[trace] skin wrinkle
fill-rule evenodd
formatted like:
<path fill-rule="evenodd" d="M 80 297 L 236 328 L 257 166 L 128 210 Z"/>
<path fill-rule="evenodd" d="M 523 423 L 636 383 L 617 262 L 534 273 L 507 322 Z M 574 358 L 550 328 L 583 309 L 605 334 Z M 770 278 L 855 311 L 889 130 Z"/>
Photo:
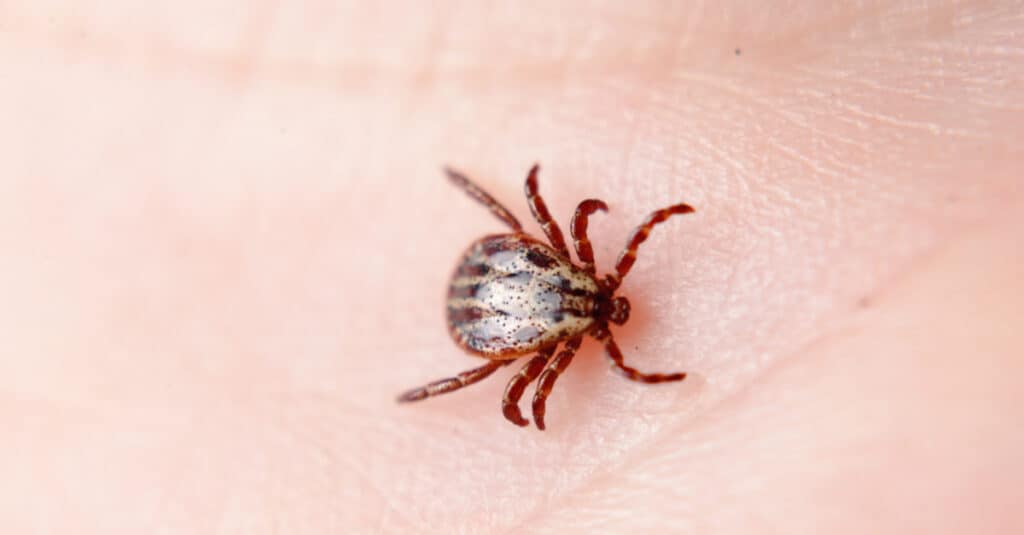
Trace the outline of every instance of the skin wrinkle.
<path fill-rule="evenodd" d="M 137 41 L 146 42 L 152 56 L 159 57 L 161 61 L 148 64 L 149 68 L 172 64 L 182 68 L 205 64 L 209 66 L 206 75 L 216 77 L 219 73 L 232 72 L 229 83 L 236 84 L 248 76 L 252 68 L 247 55 L 240 53 L 226 55 L 188 49 L 173 43 L 163 43 L 142 37 L 118 41 L 107 39 L 104 35 L 90 33 L 87 26 L 68 28 L 67 33 L 76 35 L 76 47 L 95 46 L 97 50 L 96 57 L 118 56 L 109 52 L 119 48 L 115 43 Z M 362 62 L 354 60 L 320 69 L 314 64 L 294 58 L 283 59 L 273 58 L 260 63 L 261 75 L 281 83 L 294 83 L 301 79 L 314 86 L 334 86 L 344 80 L 347 89 L 354 89 L 350 82 L 372 83 L 373 78 L 398 78 L 407 81 L 407 69 L 399 61 L 383 62 Z M 567 60 L 556 60 L 549 63 L 527 63 L 507 65 L 507 70 L 516 73 L 518 83 L 532 79 L 548 81 L 552 79 L 550 68 L 543 65 L 554 65 L 553 70 L 565 72 Z M 594 59 L 592 69 L 574 68 L 573 73 L 580 77 L 598 76 L 609 71 L 630 71 L 636 68 L 636 57 L 631 57 L 620 62 L 608 61 L 606 56 Z M 256 50 L 260 42 L 259 36 L 265 34 L 273 17 L 255 17 L 246 31 L 240 50 Z M 490 67 L 485 65 L 453 70 L 442 65 L 432 69 L 438 78 L 442 73 L 450 82 L 453 77 L 468 82 Z M 676 54 L 680 47 L 676 44 L 666 41 L 657 52 L 638 54 L 650 65 L 665 65 L 665 54 Z M 434 46 L 438 31 L 433 30 L 424 38 L 428 44 L 419 43 L 414 57 L 423 57 L 421 46 Z M 672 76 L 679 76 L 686 72 L 675 69 L 649 69 L 650 72 L 665 73 Z M 16 35 L 23 36 L 47 32 L 37 28 L 20 30 Z M 807 39 L 806 28 L 793 32 Z M 422 75 L 418 70 L 411 80 L 421 79 Z M 340 72 L 350 73 L 339 79 L 335 74 Z M 28 24 L 31 28 L 31 21 L 22 21 Z M 54 41 L 39 44 L 50 44 Z"/>
<path fill-rule="evenodd" d="M 355 524 L 358 520 L 369 521 L 388 526 L 393 530 L 413 530 L 420 523 L 409 516 L 405 508 L 401 507 L 391 485 L 385 489 L 363 459 L 352 456 L 344 449 L 339 450 L 336 434 L 341 433 L 363 442 L 388 445 L 397 438 L 393 430 L 380 425 L 355 429 L 342 418 L 329 415 L 340 415 L 363 412 L 372 407 L 358 406 L 356 410 L 346 410 L 345 399 L 339 400 L 335 397 L 318 396 L 310 400 L 291 400 L 291 405 L 300 405 L 302 413 L 309 415 L 309 421 L 317 422 L 321 429 L 311 430 L 305 428 L 300 421 L 295 429 L 289 428 L 283 431 L 289 436 L 294 436 L 303 449 L 314 450 L 327 459 L 326 470 L 315 470 L 324 473 L 329 483 L 333 484 L 334 477 L 327 475 L 331 473 L 352 474 L 355 480 L 345 482 L 343 487 L 363 499 L 367 490 L 381 506 L 379 512 L 374 512 L 375 507 L 363 506 L 356 510 L 341 506 L 341 520 L 346 520 L 346 513 L 358 515 L 338 524 L 338 527 Z M 282 400 L 282 411 L 286 414 L 292 414 L 294 410 L 289 411 L 289 400 Z M 361 500 L 350 499 L 337 502 L 343 504 L 349 502 L 354 503 Z M 438 424 L 437 431 L 442 433 L 446 426 Z M 330 424 L 322 422 L 331 422 L 330 417 L 338 422 Z"/>
<path fill-rule="evenodd" d="M 808 165 L 812 169 L 841 180 L 844 175 L 838 170 L 830 170 L 823 167 L 812 158 L 801 155 L 799 150 L 788 147 L 767 136 L 768 141 L 773 146 L 796 160 Z M 697 135 L 693 140 L 705 150 L 717 155 L 719 160 L 727 163 L 742 176 L 750 174 L 742 162 L 743 160 L 732 157 L 728 152 L 718 149 L 717 144 Z M 774 114 L 796 125 L 806 128 L 808 123 L 801 123 L 793 120 L 792 115 L 774 105 L 765 97 L 759 97 L 749 91 L 737 92 L 738 96 L 744 96 L 750 103 L 758 105 L 762 111 Z M 859 144 L 832 134 L 826 138 L 833 141 L 845 142 L 861 148 L 867 149 L 866 144 Z M 685 78 L 691 80 L 709 81 L 708 77 L 690 77 Z M 714 84 L 714 88 L 723 89 L 732 89 L 729 85 Z M 807 128 L 811 133 L 821 138 L 822 131 Z"/>

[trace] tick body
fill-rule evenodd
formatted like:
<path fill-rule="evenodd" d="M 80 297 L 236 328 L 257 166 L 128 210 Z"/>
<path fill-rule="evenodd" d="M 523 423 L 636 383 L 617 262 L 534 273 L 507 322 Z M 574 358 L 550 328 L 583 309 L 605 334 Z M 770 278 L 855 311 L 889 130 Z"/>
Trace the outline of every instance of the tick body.
<path fill-rule="evenodd" d="M 455 341 L 468 351 L 490 359 L 512 359 L 586 332 L 595 322 L 594 312 L 600 293 L 600 284 L 593 276 L 583 271 L 548 246 L 524 234 L 506 234 L 485 237 L 472 244 L 462 259 L 452 279 L 448 294 L 447 307 L 449 329 Z"/>
<path fill-rule="evenodd" d="M 653 227 L 674 215 L 692 212 L 692 207 L 681 203 L 654 212 L 633 232 L 616 263 L 615 270 L 601 279 L 595 273 L 593 253 L 587 234 L 588 217 L 596 211 L 607 211 L 606 203 L 592 198 L 579 203 L 569 229 L 579 262 L 573 262 L 561 230 L 548 211 L 537 189 L 538 166 L 533 166 L 524 185 L 530 209 L 548 237 L 548 244 L 524 233 L 518 220 L 503 206 L 462 174 L 446 168 L 447 177 L 511 228 L 511 233 L 486 236 L 469 245 L 451 278 L 447 300 L 448 328 L 453 338 L 465 351 L 489 360 L 485 365 L 409 391 L 398 397 L 401 402 L 416 401 L 458 389 L 486 378 L 499 368 L 526 356 L 532 356 L 507 385 L 501 409 L 508 420 L 523 427 L 530 423 L 521 414 L 518 403 L 529 383 L 538 380 L 532 406 L 535 424 L 543 431 L 546 400 L 559 374 L 569 365 L 584 336 L 591 336 L 603 344 L 614 369 L 631 380 L 649 383 L 683 380 L 686 373 L 646 374 L 626 365 L 608 324 L 622 324 L 629 320 L 629 300 L 614 294 L 636 259 L 637 250 Z"/>

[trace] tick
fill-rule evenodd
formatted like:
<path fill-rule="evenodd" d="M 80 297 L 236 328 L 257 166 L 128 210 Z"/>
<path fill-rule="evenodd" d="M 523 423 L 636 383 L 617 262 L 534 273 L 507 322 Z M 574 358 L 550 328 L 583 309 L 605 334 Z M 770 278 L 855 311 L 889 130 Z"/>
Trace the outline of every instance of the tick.
<path fill-rule="evenodd" d="M 503 416 L 516 425 L 527 426 L 530 422 L 522 416 L 518 404 L 528 384 L 538 380 L 531 408 L 536 426 L 545 430 L 545 403 L 559 375 L 568 367 L 586 334 L 602 343 L 614 369 L 632 381 L 655 383 L 684 380 L 686 373 L 646 374 L 627 365 L 608 324 L 622 325 L 629 320 L 630 304 L 626 297 L 614 295 L 635 262 L 639 245 L 646 240 L 652 228 L 672 216 L 695 211 L 688 204 L 677 204 L 651 213 L 632 233 L 616 262 L 615 271 L 601 278 L 595 272 L 593 249 L 587 235 L 588 217 L 597 211 L 607 211 L 607 203 L 596 199 L 583 200 L 577 207 L 569 228 L 579 263 L 573 263 L 563 233 L 550 214 L 538 190 L 538 165 L 533 165 L 527 177 L 524 190 L 531 210 L 547 237 L 547 244 L 525 233 L 517 217 L 467 177 L 446 167 L 447 178 L 509 227 L 513 232 L 486 236 L 472 243 L 459 261 L 449 283 L 447 302 L 447 326 L 455 342 L 469 353 L 489 360 L 487 364 L 409 391 L 399 396 L 399 402 L 411 402 L 454 391 L 482 380 L 500 368 L 526 356 L 533 355 L 507 385 L 502 401 Z"/>

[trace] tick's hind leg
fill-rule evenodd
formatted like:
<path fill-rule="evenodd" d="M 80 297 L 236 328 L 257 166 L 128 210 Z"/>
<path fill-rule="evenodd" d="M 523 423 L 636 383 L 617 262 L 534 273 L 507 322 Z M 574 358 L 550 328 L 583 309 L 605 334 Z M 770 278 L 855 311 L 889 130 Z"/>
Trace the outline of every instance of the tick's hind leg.
<path fill-rule="evenodd" d="M 538 381 L 532 404 L 533 413 L 536 426 L 541 430 L 545 429 L 544 417 L 546 410 L 546 400 L 552 389 L 557 378 L 568 366 L 571 362 L 582 341 L 582 337 L 578 336 L 568 340 L 561 352 L 549 361 Z"/>
<path fill-rule="evenodd" d="M 477 382 L 487 377 L 499 368 L 509 364 L 514 361 L 502 361 L 497 360 L 489 362 L 483 366 L 463 372 L 454 377 L 436 381 L 422 387 L 410 390 L 402 394 L 397 400 L 401 403 L 417 401 L 456 390 Z"/>
<path fill-rule="evenodd" d="M 617 288 L 636 260 L 636 255 L 639 245 L 645 241 L 653 227 L 674 215 L 694 212 L 693 208 L 685 204 L 678 204 L 651 213 L 641 225 L 634 230 L 625 247 L 618 257 L 615 268 L 616 272 L 608 275 L 606 280 L 611 289 Z"/>
<path fill-rule="evenodd" d="M 520 223 L 511 212 L 502 205 L 486 192 L 461 173 L 445 166 L 444 170 L 450 181 L 462 189 L 472 198 L 487 207 L 491 213 L 508 225 L 515 231 L 521 231 L 522 227 Z"/>
<path fill-rule="evenodd" d="M 569 253 L 561 230 L 557 223 L 552 217 L 546 206 L 539 192 L 537 180 L 539 165 L 534 164 L 529 173 L 525 185 L 525 192 L 528 203 L 535 218 L 544 231 L 552 247 L 568 259 Z"/>
<path fill-rule="evenodd" d="M 605 345 L 606 352 L 613 365 L 615 370 L 630 380 L 647 383 L 654 383 L 678 381 L 685 379 L 687 375 L 686 373 L 677 373 L 665 374 L 657 373 L 649 374 L 640 372 L 634 368 L 625 365 L 623 355 L 609 332 L 603 341 Z"/>
<path fill-rule="evenodd" d="M 574 242 L 574 246 L 578 257 L 585 271 L 592 274 L 595 272 L 594 261 L 594 256 L 592 246 L 587 234 L 588 222 L 588 217 L 596 211 L 607 211 L 607 206 L 603 201 L 596 199 L 588 199 L 581 202 L 577 207 L 571 222 L 570 229 Z"/>
<path fill-rule="evenodd" d="M 504 416 L 513 423 L 520 426 L 527 426 L 530 422 L 522 416 L 518 404 L 527 385 L 535 379 L 542 371 L 556 348 L 554 346 L 541 350 L 509 381 L 503 397 L 502 407 Z"/>

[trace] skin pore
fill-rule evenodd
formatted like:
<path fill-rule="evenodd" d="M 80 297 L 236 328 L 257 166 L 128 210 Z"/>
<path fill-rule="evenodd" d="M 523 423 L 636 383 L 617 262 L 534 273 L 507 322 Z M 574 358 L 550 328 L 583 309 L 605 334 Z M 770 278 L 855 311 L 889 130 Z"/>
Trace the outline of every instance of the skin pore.
<path fill-rule="evenodd" d="M 1021 2 L 783 2 L 761 11 L 744 2 L 563 2 L 554 7 L 507 2 L 227 2 L 159 7 L 124 2 L 8 3 L 3 7 L 0 190 L 0 409 L 6 429 L 0 448 L 0 521 L 8 533 L 670 532 L 687 533 L 1022 533 L 1024 362 L 1023 278 L 1024 40 Z M 612 373 L 597 343 L 585 341 L 547 400 L 547 431 L 514 427 L 501 416 L 501 392 L 516 365 L 459 392 L 404 407 L 392 402 L 403 389 L 483 364 L 457 350 L 444 328 L 443 294 L 454 262 L 472 240 L 500 230 L 498 221 L 446 182 L 443 164 L 464 170 L 539 237 L 523 197 L 524 174 L 536 161 L 547 206 L 565 231 L 576 202 L 592 196 L 609 204 L 588 221 L 599 276 L 609 272 L 631 229 L 652 210 L 682 201 L 697 210 L 655 228 L 617 294 L 630 299 L 630 321 L 614 331 L 626 363 L 646 372 L 687 371 L 684 382 L 642 386 Z"/>

